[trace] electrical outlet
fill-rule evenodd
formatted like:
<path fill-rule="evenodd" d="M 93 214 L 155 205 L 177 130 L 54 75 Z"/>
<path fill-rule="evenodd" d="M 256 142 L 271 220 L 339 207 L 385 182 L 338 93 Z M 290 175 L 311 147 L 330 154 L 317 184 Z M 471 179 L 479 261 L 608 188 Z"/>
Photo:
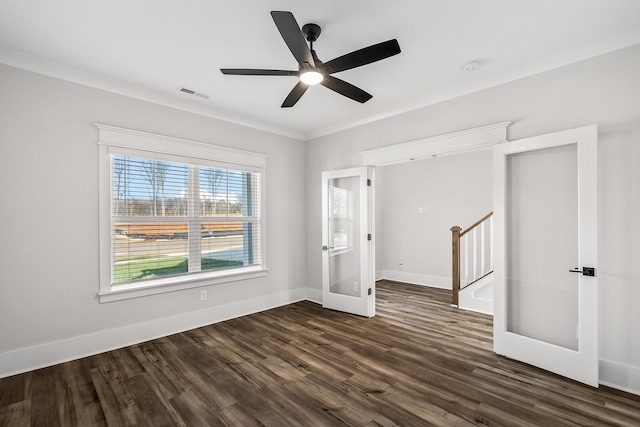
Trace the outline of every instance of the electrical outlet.
<path fill-rule="evenodd" d="M 427 213 L 427 209 L 426 207 L 423 207 L 419 208 L 419 214 L 422 215 L 426 215 Z"/>
<path fill-rule="evenodd" d="M 401 268 L 403 265 L 403 260 L 399 260 L 398 263 L 398 264 Z"/>
<path fill-rule="evenodd" d="M 359 283 L 357 282 L 353 282 L 354 291 L 358 292 L 357 291 L 359 290 Z"/>
<path fill-rule="evenodd" d="M 208 297 L 207 294 L 207 290 L 201 290 L 200 293 L 200 301 L 206 301 Z"/>

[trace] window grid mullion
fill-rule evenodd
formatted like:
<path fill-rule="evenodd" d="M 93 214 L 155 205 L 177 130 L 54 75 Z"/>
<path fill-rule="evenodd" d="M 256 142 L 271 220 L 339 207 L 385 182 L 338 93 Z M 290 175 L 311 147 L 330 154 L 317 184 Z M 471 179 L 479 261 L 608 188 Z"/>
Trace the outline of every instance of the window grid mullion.
<path fill-rule="evenodd" d="M 189 212 L 189 260 L 189 273 L 201 271 L 201 233 L 200 229 L 199 176 L 199 168 L 194 165 L 189 165 L 189 189 L 188 193 L 189 207 L 188 214 Z"/>
<path fill-rule="evenodd" d="M 119 223 L 168 223 L 187 222 L 191 219 L 189 217 L 181 216 L 167 216 L 163 217 L 147 216 L 112 216 L 111 220 L 112 224 Z"/>

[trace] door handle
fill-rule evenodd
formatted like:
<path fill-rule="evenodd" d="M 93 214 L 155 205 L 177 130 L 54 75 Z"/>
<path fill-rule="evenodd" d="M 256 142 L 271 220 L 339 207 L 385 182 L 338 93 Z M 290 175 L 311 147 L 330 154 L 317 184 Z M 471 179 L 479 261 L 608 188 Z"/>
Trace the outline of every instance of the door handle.
<path fill-rule="evenodd" d="M 326 246 L 322 246 L 322 250 L 324 251 L 328 251 L 333 249 L 336 247 L 332 246 L 328 246 L 324 245 Z"/>
<path fill-rule="evenodd" d="M 583 267 L 582 270 L 581 270 L 576 267 L 575 269 L 568 270 L 570 271 L 568 272 L 581 273 L 585 276 L 594 277 L 596 276 L 595 268 L 593 267 Z"/>

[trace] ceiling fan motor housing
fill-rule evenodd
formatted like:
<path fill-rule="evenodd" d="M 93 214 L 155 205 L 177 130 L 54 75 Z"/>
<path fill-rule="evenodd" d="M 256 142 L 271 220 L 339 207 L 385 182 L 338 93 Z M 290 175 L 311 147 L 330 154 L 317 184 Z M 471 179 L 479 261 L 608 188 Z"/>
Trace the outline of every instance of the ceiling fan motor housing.
<path fill-rule="evenodd" d="M 303 26 L 301 30 L 306 40 L 310 42 L 315 42 L 319 37 L 321 33 L 321 29 L 320 26 L 314 23 L 308 23 Z"/>

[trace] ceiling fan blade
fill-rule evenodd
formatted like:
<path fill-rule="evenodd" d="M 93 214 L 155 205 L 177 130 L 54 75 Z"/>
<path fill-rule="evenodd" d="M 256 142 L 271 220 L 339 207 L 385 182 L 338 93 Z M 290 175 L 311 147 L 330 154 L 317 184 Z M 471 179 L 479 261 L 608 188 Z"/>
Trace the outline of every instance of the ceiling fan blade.
<path fill-rule="evenodd" d="M 296 85 L 288 95 L 281 106 L 283 108 L 293 107 L 307 90 L 309 86 L 301 81 L 296 84 Z"/>
<path fill-rule="evenodd" d="M 315 67 L 315 63 L 306 40 L 303 35 L 301 30 L 295 18 L 291 12 L 281 11 L 272 11 L 271 14 L 275 24 L 288 47 L 300 65 L 302 66 L 306 63 L 312 67 Z"/>
<path fill-rule="evenodd" d="M 334 73 L 354 68 L 381 60 L 400 53 L 401 52 L 397 39 L 393 39 L 357 50 L 334 59 L 324 63 L 322 68 L 326 69 L 330 68 L 329 72 Z"/>
<path fill-rule="evenodd" d="M 232 69 L 226 68 L 220 70 L 223 74 L 230 75 L 243 75 L 266 76 L 299 76 L 299 71 L 281 70 L 255 69 Z"/>
<path fill-rule="evenodd" d="M 372 98 L 372 95 L 357 87 L 353 85 L 335 77 L 331 76 L 325 76 L 323 80 L 320 84 L 342 95 L 361 103 L 365 103 Z"/>

